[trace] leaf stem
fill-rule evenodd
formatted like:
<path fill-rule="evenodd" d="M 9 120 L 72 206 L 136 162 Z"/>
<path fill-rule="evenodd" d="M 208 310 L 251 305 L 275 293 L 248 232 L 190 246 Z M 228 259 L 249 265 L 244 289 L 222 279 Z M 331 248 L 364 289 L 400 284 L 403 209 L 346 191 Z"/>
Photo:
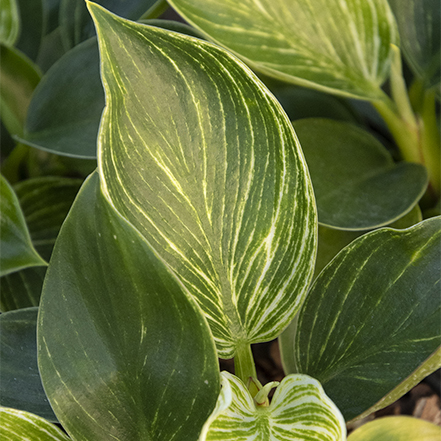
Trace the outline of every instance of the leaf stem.
<path fill-rule="evenodd" d="M 138 21 L 143 20 L 155 19 L 162 15 L 169 7 L 169 6 L 166 0 L 158 0 L 138 19 Z"/>
<path fill-rule="evenodd" d="M 257 378 L 256 370 L 250 344 L 241 342 L 237 345 L 234 359 L 235 375 L 243 381 L 245 385 L 249 385 L 250 379 L 256 380 Z"/>

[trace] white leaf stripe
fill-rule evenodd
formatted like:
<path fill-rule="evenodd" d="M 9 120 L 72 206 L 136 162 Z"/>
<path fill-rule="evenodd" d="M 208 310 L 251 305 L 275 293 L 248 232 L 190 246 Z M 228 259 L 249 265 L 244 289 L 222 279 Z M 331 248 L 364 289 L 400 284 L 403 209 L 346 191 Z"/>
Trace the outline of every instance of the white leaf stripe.
<path fill-rule="evenodd" d="M 269 407 L 257 407 L 245 386 L 238 378 L 226 372 L 222 372 L 222 390 L 219 398 L 218 405 L 204 427 L 200 437 L 200 441 L 246 441 L 258 440 L 277 441 L 308 440 L 337 441 L 344 440 L 346 431 L 344 420 L 337 408 L 325 394 L 320 384 L 315 380 L 307 376 L 298 374 L 287 376 L 277 388 L 271 403 Z"/>
<path fill-rule="evenodd" d="M 10 408 L 0 407 L 0 420 L 1 424 L 0 429 L 0 438 L 5 441 L 21 441 L 25 440 L 40 441 L 67 441 L 69 438 L 59 429 L 54 425 L 50 423 L 46 420 L 38 416 L 28 412 Z"/>
<path fill-rule="evenodd" d="M 280 106 L 245 66 L 222 50 L 206 42 L 121 20 L 100 11 L 97 19 L 102 58 L 102 74 L 107 96 L 107 106 L 101 126 L 99 141 L 99 166 L 105 195 L 117 210 L 138 229 L 196 299 L 207 317 L 222 356 L 232 356 L 236 340 L 255 342 L 276 337 L 293 316 L 304 295 L 311 273 L 311 256 L 315 253 L 316 216 L 313 195 L 305 164 L 291 125 Z M 114 72 L 117 64 L 125 65 L 124 71 Z M 111 26 L 102 26 L 101 20 L 111 20 Z"/>
<path fill-rule="evenodd" d="M 246 0 L 239 3 L 232 0 L 169 0 L 173 7 L 191 23 L 215 41 L 235 52 L 262 71 L 299 83 L 315 83 L 316 86 L 346 94 L 364 97 L 378 98 L 382 95 L 378 87 L 388 75 L 391 42 L 397 45 L 398 35 L 394 19 L 386 0 L 284 0 Z"/>

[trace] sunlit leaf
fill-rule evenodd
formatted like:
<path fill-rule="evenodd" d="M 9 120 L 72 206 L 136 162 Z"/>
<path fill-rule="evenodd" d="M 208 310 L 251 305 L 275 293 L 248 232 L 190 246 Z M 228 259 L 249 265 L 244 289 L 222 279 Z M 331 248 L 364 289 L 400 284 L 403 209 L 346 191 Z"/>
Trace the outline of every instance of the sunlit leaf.
<path fill-rule="evenodd" d="M 13 46 L 18 37 L 20 29 L 20 19 L 19 12 L 17 4 L 17 0 L 2 0 L 0 7 L 0 43 L 9 46 Z"/>
<path fill-rule="evenodd" d="M 40 441 L 68 441 L 70 440 L 59 428 L 42 418 L 31 413 L 10 408 L 4 408 L 0 407 L 0 416 L 2 440 L 13 441 L 21 441 L 25 440 Z"/>
<path fill-rule="evenodd" d="M 27 226 L 17 198 L 12 188 L 4 178 L 0 174 L 0 243 L 1 247 L 0 266 L 0 277 L 27 267 L 36 266 L 47 266 L 46 262 L 41 258 L 33 247 Z"/>
<path fill-rule="evenodd" d="M 37 355 L 36 332 L 38 308 L 25 308 L 0 315 L 0 405 L 30 412 L 38 415 L 50 421 L 57 421 L 42 386 L 37 364 Z"/>
<path fill-rule="evenodd" d="M 215 347 L 207 324 L 198 308 L 189 300 L 176 280 L 153 254 L 144 240 L 134 228 L 118 215 L 100 193 L 98 175 L 94 174 L 83 186 L 59 234 L 45 281 L 40 307 L 37 337 L 40 372 L 45 390 L 56 415 L 63 426 L 75 440 L 144 440 L 167 441 L 172 439 L 195 440 L 214 407 L 219 391 L 219 373 Z"/>
<path fill-rule="evenodd" d="M 252 66 L 263 73 L 294 83 L 348 96 L 374 100 L 383 98 L 380 86 L 388 75 L 391 53 L 391 44 L 397 44 L 398 38 L 394 17 L 386 0 L 247 0 L 239 2 L 232 0 L 169 0 L 170 4 L 190 23 L 200 29 L 213 40 L 233 51 L 246 60 Z"/>
<path fill-rule="evenodd" d="M 325 394 L 321 386 L 316 380 L 304 375 L 290 375 L 284 378 L 276 390 L 269 407 L 257 406 L 244 384 L 236 377 L 226 372 L 222 372 L 222 388 L 216 408 L 204 427 L 200 437 L 200 441 L 237 441 L 258 440 L 273 441 L 306 440 L 341 441 L 345 439 L 346 431 L 344 420 L 339 411 L 329 398 Z"/>
<path fill-rule="evenodd" d="M 404 162 L 395 164 L 391 156 L 378 140 L 368 132 L 348 123 L 326 119 L 312 118 L 295 121 L 294 126 L 307 161 L 317 202 L 319 224 L 326 226 L 349 230 L 367 230 L 390 224 L 410 211 L 424 194 L 428 181 L 427 171 L 422 165 Z"/>
<path fill-rule="evenodd" d="M 281 339 L 284 366 L 287 373 L 299 372 L 313 376 L 321 382 L 326 392 L 339 408 L 347 420 L 354 418 L 375 404 L 400 385 L 402 395 L 421 380 L 421 375 L 411 376 L 424 363 L 429 363 L 432 371 L 441 366 L 440 360 L 425 361 L 438 349 L 441 333 L 439 319 L 440 310 L 439 293 L 441 269 L 441 250 L 439 246 L 441 234 L 441 217 L 424 221 L 411 228 L 403 230 L 381 229 L 362 236 L 343 249 L 321 273 L 312 286 L 296 322 L 292 323 Z M 431 371 L 425 368 L 426 375 Z"/>
<path fill-rule="evenodd" d="M 427 87 L 439 84 L 440 80 L 441 54 L 440 55 L 441 43 L 441 4 L 439 0 L 408 0 L 404 2 L 401 0 L 388 0 L 396 17 L 401 39 L 402 49 L 407 61 L 415 74 L 425 79 Z"/>
<path fill-rule="evenodd" d="M 436 441 L 441 440 L 441 428 L 433 423 L 419 419 L 406 416 L 396 416 L 377 419 L 362 426 L 349 435 L 348 441 Z"/>
<path fill-rule="evenodd" d="M 0 64 L 0 104 L 1 118 L 3 123 L 11 135 L 22 135 L 26 114 L 31 98 L 32 93 L 39 82 L 41 75 L 38 68 L 23 54 L 18 50 L 1 45 L 0 50 L 1 63 Z"/>
<path fill-rule="evenodd" d="M 199 303 L 209 322 L 221 356 L 228 358 L 234 354 L 236 345 L 269 340 L 277 336 L 292 318 L 302 301 L 311 276 L 315 251 L 316 217 L 313 195 L 305 164 L 291 124 L 278 103 L 257 78 L 237 59 L 218 47 L 201 40 L 122 20 L 90 2 L 89 6 L 97 24 L 102 61 L 102 75 L 108 100 L 98 141 L 99 166 L 104 193 L 112 203 L 142 234 Z"/>

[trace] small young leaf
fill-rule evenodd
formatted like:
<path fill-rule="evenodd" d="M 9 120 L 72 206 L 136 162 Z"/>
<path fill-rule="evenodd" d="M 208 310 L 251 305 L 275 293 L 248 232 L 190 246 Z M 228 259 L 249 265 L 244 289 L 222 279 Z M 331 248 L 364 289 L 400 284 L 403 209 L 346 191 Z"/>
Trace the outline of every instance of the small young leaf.
<path fill-rule="evenodd" d="M 46 266 L 47 264 L 37 253 L 32 244 L 28 229 L 15 192 L 5 179 L 0 174 L 0 243 L 1 247 L 0 266 L 0 277 L 21 269 L 33 266 Z"/>
<path fill-rule="evenodd" d="M 317 203 L 319 224 L 329 227 L 348 230 L 365 230 L 387 225 L 404 216 L 415 206 L 426 190 L 428 179 L 427 171 L 423 165 L 403 162 L 395 165 L 391 156 L 378 140 L 369 133 L 351 124 L 327 119 L 312 118 L 295 121 L 294 126 L 304 152 L 313 184 Z"/>
<path fill-rule="evenodd" d="M 0 416 L 2 440 L 13 441 L 21 441 L 25 440 L 40 441 L 71 441 L 59 428 L 42 418 L 31 413 L 10 408 L 0 407 Z"/>
<path fill-rule="evenodd" d="M 340 409 L 347 420 L 354 418 L 378 402 L 404 381 L 407 387 L 400 389 L 403 394 L 421 380 L 420 376 L 410 376 L 438 349 L 440 338 L 439 316 L 441 308 L 439 300 L 439 288 L 441 269 L 441 251 L 439 244 L 441 233 L 441 217 L 428 219 L 407 230 L 379 229 L 357 239 L 341 251 L 321 273 L 312 286 L 296 322 L 291 325 L 281 338 L 282 357 L 286 373 L 299 372 L 313 376 L 321 382 L 326 392 Z M 439 360 L 431 364 L 432 370 L 440 367 Z"/>
<path fill-rule="evenodd" d="M 348 441 L 437 441 L 441 440 L 441 428 L 433 423 L 416 418 L 405 416 L 396 416 L 377 419 L 361 426 L 349 435 Z"/>
<path fill-rule="evenodd" d="M 346 430 L 344 421 L 338 409 L 325 394 L 320 384 L 315 380 L 305 375 L 290 375 L 284 378 L 277 388 L 269 406 L 257 406 L 247 389 L 240 379 L 226 372 L 222 372 L 222 389 L 215 409 L 203 428 L 199 441 L 238 441 L 258 440 L 273 441 L 308 440 L 319 439 L 325 441 L 343 441 L 346 437 Z"/>
<path fill-rule="evenodd" d="M 215 405 L 219 390 L 219 373 L 215 347 L 207 324 L 198 308 L 189 300 L 176 280 L 153 254 L 140 234 L 115 212 L 100 193 L 98 174 L 94 174 L 84 184 L 61 230 L 55 246 L 45 281 L 41 301 L 37 335 L 39 368 L 45 390 L 57 417 L 69 434 L 76 440 L 141 440 L 168 441 L 172 439 L 194 441 Z"/>
<path fill-rule="evenodd" d="M 102 60 L 102 76 L 106 91 L 107 101 L 98 142 L 99 168 L 105 195 L 122 215 L 139 230 L 199 303 L 209 322 L 221 357 L 232 358 L 237 343 L 246 344 L 274 339 L 287 324 L 301 304 L 312 273 L 316 236 L 316 213 L 312 189 L 302 154 L 291 125 L 279 104 L 258 79 L 238 60 L 223 49 L 201 40 L 120 19 L 97 5 L 88 3 L 96 23 Z"/>
<path fill-rule="evenodd" d="M 0 405 L 33 413 L 52 422 L 57 421 L 43 389 L 37 364 L 37 353 L 36 332 L 38 308 L 33 307 L 9 312 L 0 315 Z"/>
<path fill-rule="evenodd" d="M 0 7 L 0 44 L 9 46 L 13 46 L 17 39 L 19 34 L 20 28 L 20 17 L 18 8 L 17 4 L 17 0 L 2 0 Z"/>
<path fill-rule="evenodd" d="M 386 0 L 248 0 L 239 2 L 232 0 L 169 0 L 170 4 L 190 23 L 200 29 L 212 39 L 238 54 L 259 71 L 283 80 L 343 95 L 372 100 L 381 99 L 383 95 L 380 86 L 388 75 L 391 53 L 391 44 L 398 44 L 398 35 L 394 18 Z"/>

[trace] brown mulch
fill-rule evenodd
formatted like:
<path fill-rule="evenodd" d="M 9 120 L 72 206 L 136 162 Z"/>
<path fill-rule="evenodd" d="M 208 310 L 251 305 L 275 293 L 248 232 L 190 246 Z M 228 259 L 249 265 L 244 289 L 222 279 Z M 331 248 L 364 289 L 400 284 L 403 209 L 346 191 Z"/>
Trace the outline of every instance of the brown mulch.
<path fill-rule="evenodd" d="M 363 424 L 376 418 L 395 415 L 401 415 L 414 416 L 441 426 L 441 407 L 440 403 L 441 381 L 441 369 L 434 373 L 425 379 L 406 394 L 394 403 L 368 416 L 364 419 L 348 425 L 348 433 Z M 255 359 L 257 374 L 261 383 L 265 384 L 271 381 L 281 381 L 284 376 L 277 339 L 271 342 L 253 345 L 253 354 Z M 234 373 L 234 364 L 233 360 L 220 360 L 220 369 Z"/>

